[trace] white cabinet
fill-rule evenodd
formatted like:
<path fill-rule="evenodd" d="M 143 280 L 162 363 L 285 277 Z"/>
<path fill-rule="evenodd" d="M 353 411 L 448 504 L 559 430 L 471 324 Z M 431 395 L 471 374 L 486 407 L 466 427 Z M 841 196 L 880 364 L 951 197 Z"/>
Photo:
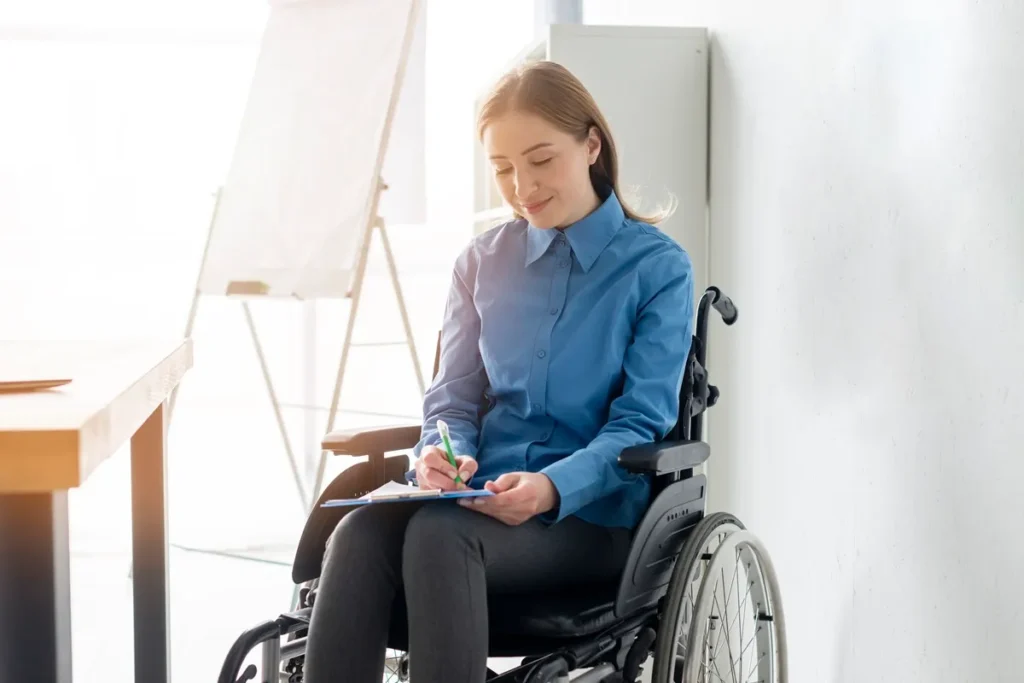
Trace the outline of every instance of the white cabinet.
<path fill-rule="evenodd" d="M 673 195 L 678 204 L 675 214 L 657 226 L 686 248 L 693 261 L 697 297 L 706 286 L 707 240 L 708 110 L 708 40 L 705 28 L 566 25 L 551 25 L 542 39 L 529 46 L 513 61 L 552 60 L 571 70 L 591 93 L 610 124 L 620 160 L 620 184 L 625 200 L 642 213 L 658 207 Z M 479 233 L 511 216 L 496 190 L 493 174 L 479 142 L 475 143 L 474 231 Z"/>

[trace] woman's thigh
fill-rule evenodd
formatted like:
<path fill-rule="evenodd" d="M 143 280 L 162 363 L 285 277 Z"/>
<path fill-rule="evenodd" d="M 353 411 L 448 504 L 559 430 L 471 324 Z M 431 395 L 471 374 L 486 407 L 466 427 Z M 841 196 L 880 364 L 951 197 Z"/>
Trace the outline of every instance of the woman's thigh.
<path fill-rule="evenodd" d="M 404 562 L 416 562 L 417 555 L 442 553 L 479 552 L 484 566 L 488 592 L 498 594 L 551 589 L 584 583 L 605 582 L 619 577 L 626 561 L 632 533 L 625 529 L 612 529 L 590 524 L 572 516 L 550 526 L 535 518 L 516 526 L 511 526 L 476 511 L 456 505 L 440 504 L 421 507 L 411 518 L 406 532 Z M 462 558 L 452 557 L 461 566 Z"/>
<path fill-rule="evenodd" d="M 401 557 L 406 529 L 410 519 L 416 511 L 416 505 L 400 504 L 380 504 L 364 506 L 354 509 L 342 518 L 328 539 L 325 555 L 324 573 L 330 569 L 357 572 L 364 568 L 379 572 L 385 564 L 393 577 L 401 577 Z"/>

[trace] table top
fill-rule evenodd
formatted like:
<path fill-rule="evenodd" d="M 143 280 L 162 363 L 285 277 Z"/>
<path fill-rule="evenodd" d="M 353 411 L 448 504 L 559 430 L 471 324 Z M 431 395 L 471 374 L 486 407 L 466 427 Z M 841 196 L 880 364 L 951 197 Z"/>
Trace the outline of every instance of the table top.
<path fill-rule="evenodd" d="M 72 381 L 61 386 L 30 391 L 0 392 L 0 493 L 61 490 L 80 486 L 97 466 L 121 447 L 170 394 L 193 363 L 192 341 L 179 339 L 167 342 L 105 341 L 0 341 L 0 380 L 47 379 L 64 378 Z"/>

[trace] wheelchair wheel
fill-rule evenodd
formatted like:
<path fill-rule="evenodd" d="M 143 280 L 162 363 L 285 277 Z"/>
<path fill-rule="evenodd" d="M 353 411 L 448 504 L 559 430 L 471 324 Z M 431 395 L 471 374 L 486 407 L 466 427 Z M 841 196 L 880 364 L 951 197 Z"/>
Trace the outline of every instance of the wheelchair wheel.
<path fill-rule="evenodd" d="M 383 683 L 406 683 L 409 679 L 409 662 L 407 654 L 398 650 L 388 649 L 386 653 L 383 679 Z"/>
<path fill-rule="evenodd" d="M 723 675 L 731 675 L 731 680 L 753 680 L 765 683 L 787 683 L 787 655 L 784 614 L 776 574 L 767 551 L 752 532 L 743 530 L 730 535 L 716 551 L 699 594 L 694 622 L 689 635 L 689 652 L 697 654 L 685 662 L 685 680 L 709 681 L 714 677 L 724 680 Z"/>
<path fill-rule="evenodd" d="M 707 569 L 715 552 L 730 535 L 744 529 L 742 523 L 733 515 L 720 512 L 705 517 L 698 523 L 688 537 L 677 559 L 665 599 L 656 641 L 652 682 L 657 683 L 691 683 L 691 679 L 684 679 L 682 675 L 689 642 L 689 637 L 700 589 L 707 575 Z"/>
<path fill-rule="evenodd" d="M 775 571 L 768 554 L 758 539 L 749 531 L 742 529 L 728 535 L 715 550 L 698 593 L 694 612 L 687 639 L 686 656 L 682 662 L 682 677 L 675 679 L 690 683 L 709 683 L 713 681 L 757 681 L 761 683 L 787 683 L 787 656 L 784 615 Z"/>

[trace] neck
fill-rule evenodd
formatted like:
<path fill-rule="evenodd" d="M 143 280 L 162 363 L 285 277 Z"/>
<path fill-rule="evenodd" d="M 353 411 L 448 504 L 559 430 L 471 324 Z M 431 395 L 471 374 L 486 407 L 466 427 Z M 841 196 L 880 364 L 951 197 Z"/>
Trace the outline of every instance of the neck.
<path fill-rule="evenodd" d="M 589 190 L 585 196 L 579 207 L 568 216 L 564 223 L 557 226 L 557 229 L 562 230 L 568 227 L 589 215 L 600 206 L 601 200 L 592 186 L 588 186 Z"/>

